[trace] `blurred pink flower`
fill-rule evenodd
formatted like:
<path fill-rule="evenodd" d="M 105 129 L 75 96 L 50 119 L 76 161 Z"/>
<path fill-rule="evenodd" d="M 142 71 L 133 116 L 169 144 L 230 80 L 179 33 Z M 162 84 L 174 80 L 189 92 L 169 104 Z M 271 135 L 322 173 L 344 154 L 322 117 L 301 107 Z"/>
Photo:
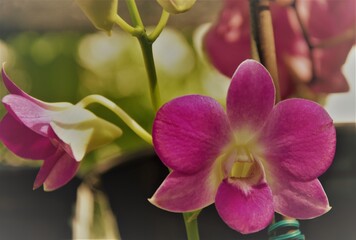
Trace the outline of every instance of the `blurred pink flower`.
<path fill-rule="evenodd" d="M 226 113 L 220 104 L 210 97 L 194 95 L 180 97 L 165 104 L 158 112 L 153 124 L 153 141 L 156 152 L 164 164 L 172 170 L 150 200 L 156 206 L 174 212 L 186 212 L 201 209 L 215 202 L 216 209 L 223 220 L 232 228 L 242 233 L 252 233 L 265 228 L 272 220 L 274 211 L 290 217 L 302 219 L 314 218 L 325 213 L 330 209 L 327 197 L 317 177 L 326 171 L 332 162 L 334 156 L 336 139 L 334 126 L 331 118 L 321 106 L 311 101 L 302 99 L 291 99 L 282 101 L 274 106 L 275 92 L 272 80 L 266 69 L 256 61 L 246 60 L 238 68 L 234 74 L 228 91 Z"/>
<path fill-rule="evenodd" d="M 3 81 L 10 94 L 4 97 L 2 101 L 8 112 L 3 118 L 0 123 L 0 141 L 11 151 L 20 157 L 37 160 L 42 158 L 44 161 L 34 182 L 34 190 L 43 184 L 46 191 L 54 190 L 64 185 L 73 178 L 79 167 L 79 163 L 83 158 L 86 152 L 111 141 L 121 134 L 121 130 L 112 124 L 104 120 L 99 118 L 89 111 L 79 107 L 70 103 L 49 103 L 43 102 L 30 96 L 15 85 L 6 74 L 3 67 L 2 72 Z"/>
<path fill-rule="evenodd" d="M 308 88 L 316 92 L 324 93 L 343 92 L 348 91 L 348 85 L 341 69 L 351 48 L 355 42 L 355 0 L 338 1 L 330 0 L 308 0 L 280 1 L 270 3 L 273 21 L 278 69 L 282 99 L 295 95 L 299 85 L 308 84 Z M 225 75 L 231 77 L 235 69 L 244 59 L 251 58 L 250 49 L 250 34 L 249 1 L 243 0 L 225 0 L 224 5 L 217 22 L 209 31 L 204 38 L 204 48 L 212 64 Z M 298 21 L 297 14 L 289 4 L 293 1 L 302 21 L 313 49 L 310 50 L 308 44 L 303 35 L 302 29 Z"/>

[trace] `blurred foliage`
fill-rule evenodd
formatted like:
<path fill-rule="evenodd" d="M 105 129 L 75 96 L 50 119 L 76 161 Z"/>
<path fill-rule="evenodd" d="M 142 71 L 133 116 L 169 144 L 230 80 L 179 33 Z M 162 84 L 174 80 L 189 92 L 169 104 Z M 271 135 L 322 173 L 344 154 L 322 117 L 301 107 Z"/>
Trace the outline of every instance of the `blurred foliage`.
<path fill-rule="evenodd" d="M 121 239 L 116 219 L 110 207 L 109 201 L 104 193 L 88 184 L 84 182 L 77 188 L 77 199 L 75 207 L 75 214 L 72 220 L 73 239 L 114 239 L 119 240 Z"/>
<path fill-rule="evenodd" d="M 146 73 L 139 45 L 135 38 L 123 32 L 114 32 L 111 37 L 102 32 L 90 33 L 66 32 L 48 32 L 44 33 L 30 32 L 21 32 L 0 39 L 0 61 L 6 61 L 7 73 L 16 84 L 33 96 L 46 102 L 70 102 L 74 104 L 84 97 L 91 94 L 100 94 L 115 102 L 140 124 L 150 132 L 154 117 L 154 113 L 151 107 Z M 192 35 L 183 35 L 177 31 L 167 28 L 154 44 L 154 53 L 162 98 L 163 103 L 175 97 L 187 94 L 204 94 L 212 96 L 223 102 L 225 97 L 228 81 L 218 73 L 211 69 L 203 62 L 193 47 L 194 40 Z M 112 144 L 88 154 L 81 167 L 82 174 L 90 170 L 97 164 L 105 163 L 105 160 L 126 152 L 130 152 L 149 147 L 145 142 L 138 137 L 114 114 L 101 106 L 94 104 L 88 107 L 97 115 L 120 126 L 124 132 L 123 136 Z M 2 148 L 1 158 L 11 159 L 11 163 L 19 163 L 15 157 Z M 1 98 L 8 92 L 1 85 L 0 90 Z M 2 105 L 0 111 L 2 117 L 5 112 Z"/>

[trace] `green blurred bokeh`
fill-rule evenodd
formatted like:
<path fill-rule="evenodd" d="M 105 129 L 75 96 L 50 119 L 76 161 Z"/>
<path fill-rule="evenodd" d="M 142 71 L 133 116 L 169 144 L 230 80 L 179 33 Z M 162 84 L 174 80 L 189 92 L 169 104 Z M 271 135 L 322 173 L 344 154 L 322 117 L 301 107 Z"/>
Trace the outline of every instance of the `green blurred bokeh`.
<path fill-rule="evenodd" d="M 86 96 L 92 94 L 100 94 L 115 102 L 122 108 L 145 129 L 150 132 L 154 117 L 154 113 L 150 104 L 147 76 L 138 42 L 128 34 L 121 31 L 115 31 L 110 37 L 102 32 L 87 33 L 69 32 L 46 32 L 42 33 L 26 31 L 8 35 L 0 39 L 0 60 L 6 63 L 6 71 L 13 81 L 32 96 L 47 102 L 67 102 L 76 103 Z M 223 102 L 229 81 L 201 61 L 200 54 L 194 47 L 195 40 L 193 34 L 183 34 L 171 28 L 166 28 L 154 45 L 154 54 L 163 103 L 175 97 L 187 94 L 204 94 L 214 97 Z M 120 126 L 124 132 L 123 136 L 113 143 L 88 154 L 84 160 L 81 168 L 82 173 L 91 169 L 96 164 L 125 153 L 151 147 L 133 133 L 120 119 L 107 109 L 95 104 L 88 107 L 97 115 Z M 12 164 L 28 164 L 32 165 L 33 161 L 22 161 L 2 147 L 0 152 L 2 161 Z M 2 84 L 0 90 L 1 98 L 8 93 Z M 2 117 L 5 113 L 4 106 L 0 106 L 0 113 Z"/>

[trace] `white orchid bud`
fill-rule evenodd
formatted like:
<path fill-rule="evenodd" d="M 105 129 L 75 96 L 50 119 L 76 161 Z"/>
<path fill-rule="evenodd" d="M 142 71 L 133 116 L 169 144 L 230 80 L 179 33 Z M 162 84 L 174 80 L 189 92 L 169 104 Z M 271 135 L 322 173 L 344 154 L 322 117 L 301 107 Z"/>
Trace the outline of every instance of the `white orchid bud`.
<path fill-rule="evenodd" d="M 117 12 L 118 4 L 118 0 L 75 0 L 76 2 L 85 14 L 97 29 L 107 31 L 109 35 L 110 34 L 114 23 Z"/>
<path fill-rule="evenodd" d="M 157 2 L 161 5 L 163 9 L 170 13 L 176 14 L 185 12 L 192 8 L 193 5 L 195 4 L 196 0 L 157 0 Z"/>

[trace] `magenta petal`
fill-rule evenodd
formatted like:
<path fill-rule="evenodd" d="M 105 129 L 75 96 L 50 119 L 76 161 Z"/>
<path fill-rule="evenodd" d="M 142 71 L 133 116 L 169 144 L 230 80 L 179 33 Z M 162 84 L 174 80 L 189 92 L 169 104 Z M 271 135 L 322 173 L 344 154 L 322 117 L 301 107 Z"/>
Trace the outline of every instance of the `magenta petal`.
<path fill-rule="evenodd" d="M 208 57 L 210 62 L 222 73 L 227 76 L 231 77 L 240 63 L 246 59 L 251 58 L 250 47 L 251 43 L 249 33 L 250 26 L 249 15 L 249 5 L 248 1 L 224 0 L 223 3 L 223 7 L 220 13 L 217 21 L 206 34 L 203 40 L 204 48 Z"/>
<path fill-rule="evenodd" d="M 216 208 L 220 216 L 226 224 L 235 230 L 245 234 L 256 232 L 263 229 L 272 221 L 274 213 L 272 193 L 267 184 L 263 181 L 254 185 L 250 185 L 242 180 L 224 180 L 222 184 L 219 186 L 215 201 Z"/>
<path fill-rule="evenodd" d="M 32 101 L 28 100 L 28 99 L 18 95 L 11 94 L 6 96 L 2 100 L 7 110 L 15 117 L 25 125 L 32 130 L 39 134 L 46 136 L 48 135 L 48 130 L 52 112 L 45 109 Z"/>
<path fill-rule="evenodd" d="M 353 0 L 334 1 L 330 0 L 317 0 L 312 1 L 308 0 L 299 0 L 297 6 L 299 11 L 303 13 L 302 16 L 302 20 L 304 21 L 310 35 L 317 39 L 326 39 L 331 37 L 336 36 L 342 33 L 347 29 L 354 28 L 356 21 L 355 9 L 356 11 L 355 1 Z M 354 39 L 349 39 L 350 42 L 354 41 Z"/>
<path fill-rule="evenodd" d="M 352 42 L 339 45 L 334 48 L 330 48 L 326 50 L 318 49 L 314 50 L 313 54 L 314 60 L 320 64 L 316 64 L 316 71 L 319 78 L 315 81 L 311 82 L 311 86 L 314 91 L 321 92 L 330 93 L 341 92 L 345 92 L 349 90 L 349 86 L 346 79 L 341 70 L 344 63 L 350 50 L 354 43 Z"/>
<path fill-rule="evenodd" d="M 323 78 L 323 76 L 320 76 L 317 81 L 310 84 L 311 89 L 312 89 L 317 92 L 328 93 L 338 93 L 345 92 L 349 91 L 350 88 L 348 83 L 345 77 L 342 73 L 341 71 L 335 71 L 332 76 L 330 74 L 327 78 Z"/>
<path fill-rule="evenodd" d="M 225 113 L 221 105 L 212 98 L 196 95 L 191 95 L 178 98 L 171 101 L 164 105 L 158 112 L 155 119 L 153 127 L 153 143 L 156 151 L 162 162 L 172 169 L 185 173 L 193 173 L 210 165 L 218 156 L 221 150 L 229 140 L 230 132 L 228 121 Z"/>
<path fill-rule="evenodd" d="M 36 178 L 34 185 L 34 190 L 44 184 L 44 191 L 51 191 L 55 190 L 69 182 L 75 175 L 79 167 L 79 162 L 77 162 L 69 155 L 62 149 L 58 149 L 56 153 L 52 156 L 44 160 L 43 165 L 40 170 Z"/>
<path fill-rule="evenodd" d="M 319 105 L 311 101 L 300 99 L 291 99 L 280 102 L 273 110 L 265 126 L 262 130 L 262 141 L 265 145 L 265 155 L 266 159 L 265 166 L 271 174 L 284 174 L 280 180 L 290 175 L 294 176 L 295 179 L 307 181 L 315 179 L 327 170 L 331 163 L 334 157 L 336 141 L 336 135 L 332 120 L 326 111 Z"/>
<path fill-rule="evenodd" d="M 227 99 L 227 113 L 233 128 L 237 130 L 246 128 L 252 130 L 258 130 L 263 124 L 274 106 L 275 96 L 275 91 L 271 76 L 265 68 L 259 63 L 253 60 L 247 60 L 240 64 L 240 65 L 233 76 L 229 89 Z"/>
<path fill-rule="evenodd" d="M 213 169 L 209 168 L 191 175 L 181 173 L 174 171 L 170 173 L 149 201 L 158 207 L 173 212 L 184 212 L 197 210 L 205 207 L 213 203 L 220 180 L 218 175 L 214 174 Z"/>
<path fill-rule="evenodd" d="M 24 125 L 13 118 L 10 114 L 6 114 L 0 123 L 0 139 L 6 147 L 17 155 L 24 158 L 37 159 L 42 159 L 54 154 L 55 150 L 56 150 L 49 139 L 32 131 Z"/>
<path fill-rule="evenodd" d="M 279 181 L 277 185 L 271 186 L 273 191 L 274 199 L 275 211 L 285 216 L 301 219 L 308 219 L 317 217 L 327 212 L 331 209 L 329 205 L 328 199 L 318 179 L 308 182 L 299 182 Z"/>

